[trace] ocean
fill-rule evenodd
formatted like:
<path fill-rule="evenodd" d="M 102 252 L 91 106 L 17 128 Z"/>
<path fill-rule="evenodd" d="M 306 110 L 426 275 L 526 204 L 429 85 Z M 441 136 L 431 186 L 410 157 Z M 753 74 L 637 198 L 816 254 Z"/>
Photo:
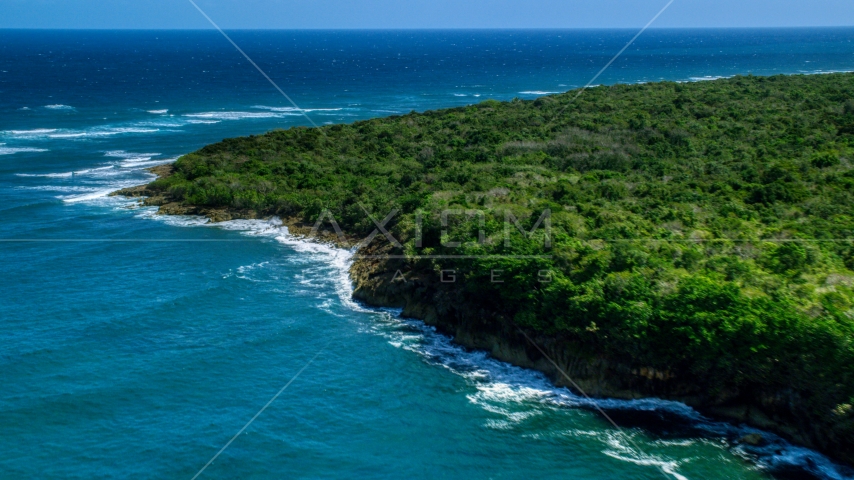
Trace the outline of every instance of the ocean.
<path fill-rule="evenodd" d="M 346 274 L 352 252 L 298 240 L 273 221 L 235 221 L 212 225 L 197 217 L 163 217 L 129 199 L 106 196 L 111 191 L 148 182 L 154 177 L 145 170 L 222 139 L 300 125 L 334 123 L 469 104 L 489 99 L 528 99 L 585 85 L 636 32 L 627 30 L 325 31 L 234 31 L 231 36 L 304 110 L 296 110 L 221 36 L 213 31 L 0 31 L 0 292 L 0 478 L 193 478 L 298 372 L 302 372 L 198 478 L 703 479 L 854 478 L 854 473 L 819 454 L 770 435 L 763 448 L 738 443 L 752 428 L 716 422 L 677 402 L 598 400 L 624 430 L 617 431 L 585 400 L 536 373 L 496 361 L 484 353 L 465 350 L 419 322 L 400 318 L 397 311 L 367 308 L 351 300 L 352 287 Z M 599 84 L 706 80 L 734 75 L 813 74 L 854 70 L 854 28 L 801 29 L 649 30 L 595 82 Z"/>

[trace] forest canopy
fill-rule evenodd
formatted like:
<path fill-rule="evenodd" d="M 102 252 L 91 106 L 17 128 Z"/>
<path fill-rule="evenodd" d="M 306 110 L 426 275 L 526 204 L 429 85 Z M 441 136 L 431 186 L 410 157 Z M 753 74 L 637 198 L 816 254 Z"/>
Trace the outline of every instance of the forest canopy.
<path fill-rule="evenodd" d="M 618 358 L 682 375 L 701 375 L 710 389 L 782 384 L 808 395 L 818 416 L 837 418 L 851 429 L 854 394 L 854 91 L 854 74 L 743 77 L 696 83 L 667 82 L 590 88 L 577 98 L 575 91 L 528 101 L 487 101 L 470 106 L 313 128 L 294 128 L 223 141 L 178 159 L 174 174 L 151 185 L 175 201 L 191 205 L 247 210 L 313 222 L 327 210 L 347 233 L 364 236 L 376 228 L 362 208 L 380 219 L 395 208 L 401 212 L 387 225 L 408 254 L 438 254 L 451 251 L 440 243 L 442 210 L 482 210 L 486 218 L 454 216 L 450 236 L 465 243 L 453 251 L 472 258 L 455 260 L 413 260 L 414 269 L 455 268 L 470 280 L 461 285 L 470 301 L 500 311 L 518 325 Z M 509 211 L 529 230 L 545 210 L 551 211 L 551 249 L 543 251 L 542 230 L 527 239 L 515 229 L 512 241 L 504 242 L 503 222 Z M 416 248 L 413 225 L 418 211 L 424 216 L 424 248 Z M 494 284 L 486 278 L 496 268 L 507 272 L 504 283 Z M 553 271 L 549 282 L 539 281 L 537 271 Z M 485 242 L 477 242 L 480 228 L 485 230 Z M 546 253 L 548 257 L 512 258 Z"/>

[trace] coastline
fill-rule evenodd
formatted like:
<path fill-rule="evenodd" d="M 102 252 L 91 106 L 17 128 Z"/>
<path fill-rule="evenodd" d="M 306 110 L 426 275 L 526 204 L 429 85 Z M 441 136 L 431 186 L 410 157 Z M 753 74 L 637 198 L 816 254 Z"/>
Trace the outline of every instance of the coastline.
<path fill-rule="evenodd" d="M 799 399 L 780 392 L 748 392 L 756 398 L 747 398 L 741 392 L 718 392 L 715 396 L 703 391 L 701 382 L 674 378 L 669 372 L 661 372 L 651 368 L 638 368 L 586 351 L 584 347 L 529 331 L 531 338 L 592 398 L 623 400 L 658 399 L 683 403 L 703 416 L 728 423 L 734 428 L 746 425 L 767 433 L 750 433 L 732 441 L 754 447 L 768 447 L 775 436 L 826 455 L 831 459 L 850 466 L 854 461 L 840 454 L 838 439 L 828 436 L 826 426 L 803 424 L 792 407 Z M 549 362 L 519 332 L 511 320 L 494 311 L 467 305 L 462 294 L 455 294 L 426 272 L 408 268 L 404 260 L 376 260 L 385 250 L 375 242 L 359 250 L 349 269 L 349 276 L 353 286 L 352 298 L 371 307 L 401 309 L 401 317 L 418 320 L 451 338 L 453 342 L 465 348 L 487 352 L 495 359 L 516 366 L 541 372 L 556 386 L 575 390 Z M 243 219 L 252 220 L 272 218 L 251 210 L 204 208 L 169 201 L 163 193 L 142 185 L 115 191 L 109 195 L 138 198 L 142 206 L 158 207 L 157 215 L 187 215 L 206 217 L 211 224 Z M 342 241 L 330 230 L 312 231 L 312 227 L 294 218 L 283 218 L 282 223 L 296 238 L 350 249 L 357 243 L 349 238 Z M 171 163 L 146 169 L 160 178 L 168 177 L 175 170 Z M 394 278 L 401 269 L 407 273 L 404 281 Z"/>
<path fill-rule="evenodd" d="M 602 399 L 634 400 L 654 398 L 683 403 L 703 415 L 735 425 L 743 424 L 778 435 L 791 442 L 821 452 L 838 461 L 850 463 L 850 459 L 841 456 L 837 447 L 845 440 L 832 438 L 826 425 L 812 425 L 802 420 L 794 406 L 801 400 L 790 392 L 769 391 L 751 392 L 718 392 L 711 394 L 704 390 L 701 379 L 678 379 L 669 373 L 649 368 L 632 366 L 596 353 L 560 338 L 547 336 L 528 330 L 527 335 L 554 360 L 567 375 L 591 397 Z M 400 265 L 383 268 L 380 264 L 357 260 L 350 271 L 354 284 L 354 298 L 370 306 L 402 308 L 402 317 L 417 319 L 451 337 L 454 342 L 467 348 L 488 352 L 492 357 L 516 366 L 543 372 L 556 386 L 576 390 L 563 376 L 518 330 L 511 320 L 496 312 L 466 305 L 464 297 L 442 289 L 439 282 L 416 277 L 405 284 L 393 279 Z M 762 446 L 767 440 L 756 436 L 737 440 Z"/>
<path fill-rule="evenodd" d="M 205 217 L 212 223 L 219 223 L 234 220 L 254 220 L 271 218 L 267 215 L 262 215 L 251 209 L 240 210 L 220 208 L 202 208 L 172 201 L 162 192 L 150 189 L 148 184 L 143 184 L 114 191 L 108 196 L 119 196 L 138 199 L 141 206 L 158 207 L 158 214 L 167 215 L 185 215 Z M 288 228 L 289 232 L 299 237 L 312 237 L 312 225 L 307 224 L 296 218 L 282 218 L 282 225 Z M 352 247 L 357 243 L 346 239 L 342 241 L 333 231 L 321 230 L 314 235 L 319 241 L 344 248 Z M 174 172 L 174 163 L 167 163 L 147 168 L 145 170 L 157 176 L 156 180 L 168 177 Z"/>
<path fill-rule="evenodd" d="M 601 478 L 854 480 L 854 467 L 738 419 L 760 411 L 741 402 L 710 407 L 660 377 L 705 378 L 705 384 L 686 385 L 707 392 L 711 373 L 721 390 L 788 387 L 809 400 L 804 418 L 834 417 L 833 433 L 848 428 L 842 444 L 854 444 L 854 214 L 854 26 L 849 28 L 648 30 L 638 45 L 581 94 L 579 90 L 629 39 L 623 31 L 563 31 L 261 32 L 231 35 L 300 105 L 294 110 L 253 70 L 240 68 L 223 36 L 175 32 L 9 32 L 8 52 L 19 60 L 2 78 L 12 87 L 0 152 L 6 168 L 5 279 L 10 302 L 2 309 L 7 331 L 3 469 L 23 477 L 63 476 L 194 475 L 296 372 L 303 372 L 203 474 L 265 477 L 289 471 L 332 477 L 377 474 L 431 477 L 433 470 L 461 480 L 488 475 Z M 400 244 L 406 283 L 384 275 L 395 266 L 359 257 L 368 253 L 312 227 L 319 218 L 361 241 L 381 222 Z M 569 388 L 516 330 L 518 324 L 537 338 L 596 398 L 585 398 Z M 779 179 L 801 197 L 757 205 L 753 199 L 777 165 L 794 176 Z M 793 236 L 803 239 L 808 261 L 791 274 L 781 270 L 775 248 Z M 451 215 L 448 235 L 441 235 L 441 212 L 469 208 L 486 216 L 486 244 L 478 248 L 477 219 Z M 552 247 L 543 247 L 544 226 L 528 233 L 546 207 L 552 211 Z M 737 295 L 734 307 L 715 311 L 700 306 L 731 291 Z M 148 183 L 167 198 L 146 202 L 146 185 L 126 197 L 108 194 Z M 817 168 L 812 155 L 838 150 L 841 164 Z M 431 273 L 456 270 L 457 284 L 446 291 Z M 505 286 L 490 285 L 490 272 L 499 269 Z M 508 210 L 518 218 L 522 232 L 503 217 Z M 537 283 L 544 267 L 555 277 Z"/>

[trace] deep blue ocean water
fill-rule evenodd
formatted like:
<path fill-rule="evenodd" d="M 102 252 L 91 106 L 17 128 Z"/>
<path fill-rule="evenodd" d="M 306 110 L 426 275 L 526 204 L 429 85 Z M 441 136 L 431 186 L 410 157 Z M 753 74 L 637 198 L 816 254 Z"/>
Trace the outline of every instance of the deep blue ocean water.
<path fill-rule="evenodd" d="M 370 310 L 350 301 L 349 252 L 295 240 L 273 221 L 237 221 L 211 227 L 202 219 L 156 216 L 152 210 L 106 193 L 154 178 L 144 170 L 221 139 L 308 123 L 217 32 L 0 31 L 0 335 L 0 478 L 192 478 L 311 358 L 317 358 L 199 478 L 543 478 L 614 479 L 853 478 L 852 473 L 818 454 L 777 440 L 756 450 L 736 442 L 752 429 L 708 421 L 681 404 L 659 401 L 601 401 L 642 452 L 571 392 L 551 386 L 541 375 L 497 362 L 482 353 L 465 351 L 418 322 L 402 320 L 392 311 Z M 232 32 L 233 38 L 319 125 L 472 103 L 487 99 L 527 98 L 582 86 L 636 33 L 629 30 L 591 31 L 340 31 Z M 607 84 L 666 80 L 695 81 L 738 74 L 816 73 L 854 70 L 854 29 L 647 31 L 596 83 Z"/>

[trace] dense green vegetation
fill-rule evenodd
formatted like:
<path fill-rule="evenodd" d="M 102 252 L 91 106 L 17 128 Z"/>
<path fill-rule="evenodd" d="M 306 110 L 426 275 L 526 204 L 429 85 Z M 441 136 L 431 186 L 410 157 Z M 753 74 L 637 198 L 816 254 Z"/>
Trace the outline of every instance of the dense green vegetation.
<path fill-rule="evenodd" d="M 457 268 L 466 280 L 457 284 L 471 300 L 505 313 L 519 325 L 585 345 L 591 351 L 680 375 L 698 375 L 712 389 L 787 386 L 809 400 L 813 413 L 852 431 L 854 395 L 854 185 L 854 74 L 813 76 L 741 77 L 710 82 L 631 85 L 592 88 L 572 103 L 575 92 L 528 101 L 489 101 L 470 106 L 311 129 L 297 128 L 250 137 L 226 140 L 179 159 L 175 174 L 152 185 L 177 200 L 196 205 L 245 209 L 313 221 L 328 208 L 346 231 L 364 236 L 375 228 L 359 206 L 360 202 L 381 220 L 393 207 L 401 210 L 389 226 L 409 254 L 550 254 L 549 258 L 484 257 L 472 260 L 412 260 L 415 269 Z M 455 251 L 440 246 L 440 211 L 447 209 L 484 210 L 486 242 L 478 245 L 478 217 L 453 216 L 451 237 L 469 241 Z M 515 230 L 508 246 L 503 242 L 505 211 L 511 211 L 529 230 L 545 209 L 551 209 L 552 248 L 544 250 L 542 229 L 527 239 Z M 414 218 L 416 210 L 424 211 L 424 248 L 415 248 Z M 504 270 L 504 284 L 490 283 L 490 270 Z M 539 282 L 538 271 L 552 269 L 551 283 Z"/>

